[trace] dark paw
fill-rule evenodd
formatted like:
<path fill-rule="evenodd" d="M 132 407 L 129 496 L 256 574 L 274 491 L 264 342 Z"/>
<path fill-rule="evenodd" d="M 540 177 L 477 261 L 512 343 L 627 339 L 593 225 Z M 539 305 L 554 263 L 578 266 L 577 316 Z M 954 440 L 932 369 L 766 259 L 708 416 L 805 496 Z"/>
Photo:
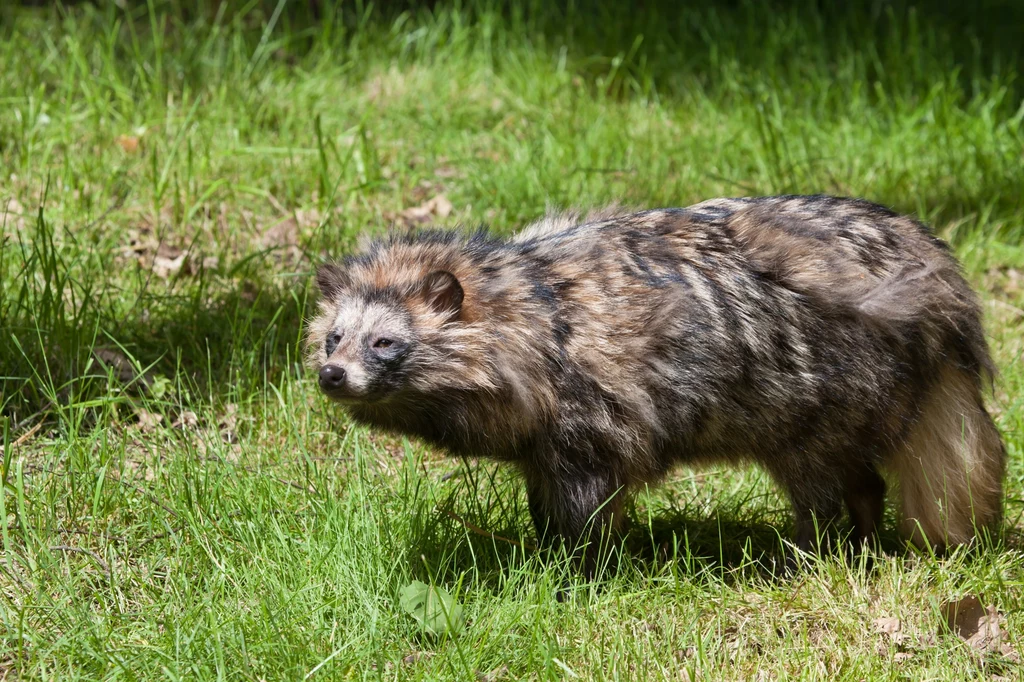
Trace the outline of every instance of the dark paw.
<path fill-rule="evenodd" d="M 779 551 L 773 552 L 758 560 L 756 564 L 759 574 L 766 582 L 773 583 L 790 580 L 807 567 L 811 555 L 791 545 L 787 545 Z"/>

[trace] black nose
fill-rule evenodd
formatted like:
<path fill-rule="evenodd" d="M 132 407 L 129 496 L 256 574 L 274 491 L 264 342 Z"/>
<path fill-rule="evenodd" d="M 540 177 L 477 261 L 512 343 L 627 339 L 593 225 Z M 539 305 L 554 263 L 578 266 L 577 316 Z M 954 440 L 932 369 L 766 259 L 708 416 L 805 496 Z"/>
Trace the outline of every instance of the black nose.
<path fill-rule="evenodd" d="M 328 364 L 322 367 L 319 372 L 319 381 L 320 387 L 324 390 L 334 390 L 339 388 L 344 385 L 346 373 L 344 369 L 338 365 Z"/>

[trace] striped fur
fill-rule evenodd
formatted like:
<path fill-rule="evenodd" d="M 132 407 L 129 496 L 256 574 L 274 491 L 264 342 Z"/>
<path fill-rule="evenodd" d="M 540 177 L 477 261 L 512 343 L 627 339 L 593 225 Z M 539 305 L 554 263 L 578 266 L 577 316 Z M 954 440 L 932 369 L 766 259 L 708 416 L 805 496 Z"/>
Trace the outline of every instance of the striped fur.
<path fill-rule="evenodd" d="M 593 520 L 605 528 L 616 525 L 624 493 L 665 476 L 676 463 L 754 460 L 785 488 L 794 506 L 799 547 L 813 547 L 816 526 L 832 523 L 847 508 L 859 540 L 872 539 L 881 519 L 885 485 L 879 471 L 888 468 L 899 476 L 906 537 L 939 547 L 971 541 L 979 527 L 992 527 L 1000 517 L 1005 450 L 982 401 L 983 385 L 993 374 L 978 305 L 947 246 L 920 224 L 867 201 L 820 196 L 716 199 L 683 209 L 550 215 L 511 238 L 428 230 L 372 242 L 358 255 L 320 270 L 321 303 L 308 335 L 308 364 L 321 372 L 321 386 L 363 424 L 420 437 L 456 455 L 478 455 L 515 463 L 523 473 L 535 522 L 544 540 L 579 540 Z"/>

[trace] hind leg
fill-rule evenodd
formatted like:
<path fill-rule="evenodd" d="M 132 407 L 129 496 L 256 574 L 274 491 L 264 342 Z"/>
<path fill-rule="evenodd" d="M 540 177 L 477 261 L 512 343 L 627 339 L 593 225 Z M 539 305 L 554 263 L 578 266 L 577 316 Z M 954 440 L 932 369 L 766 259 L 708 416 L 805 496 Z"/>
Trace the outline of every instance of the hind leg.
<path fill-rule="evenodd" d="M 810 553 L 817 553 L 830 547 L 829 534 L 835 527 L 841 513 L 841 502 L 837 499 L 818 500 L 812 505 L 806 501 L 802 504 L 794 503 L 795 526 L 796 532 L 794 540 L 798 549 Z"/>
<path fill-rule="evenodd" d="M 850 473 L 846 482 L 845 499 L 854 531 L 853 538 L 858 548 L 877 542 L 884 511 L 884 500 L 886 484 L 873 464 L 867 462 L 862 468 Z"/>
<path fill-rule="evenodd" d="M 804 466 L 796 467 L 794 471 L 774 472 L 776 478 L 785 488 L 792 503 L 795 525 L 795 534 L 794 541 L 798 549 L 805 552 L 816 553 L 829 546 L 828 534 L 834 528 L 842 510 L 842 486 L 835 476 L 835 472 L 828 471 L 825 467 Z"/>

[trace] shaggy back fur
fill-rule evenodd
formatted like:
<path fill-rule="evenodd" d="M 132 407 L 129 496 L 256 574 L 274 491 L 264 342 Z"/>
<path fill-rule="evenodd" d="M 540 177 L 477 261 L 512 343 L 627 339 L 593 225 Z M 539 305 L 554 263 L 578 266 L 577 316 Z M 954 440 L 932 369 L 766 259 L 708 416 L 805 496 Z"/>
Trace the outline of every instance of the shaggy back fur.
<path fill-rule="evenodd" d="M 336 391 L 359 422 L 422 438 L 455 454 L 484 456 L 516 463 L 524 474 L 533 517 L 543 538 L 578 540 L 590 522 L 614 526 L 624 492 L 663 477 L 676 464 L 753 459 L 786 489 L 794 505 L 799 545 L 812 547 L 816 525 L 829 524 L 847 507 L 859 539 L 870 539 L 881 521 L 884 486 L 878 468 L 889 467 L 899 476 L 906 536 L 938 546 L 965 542 L 1000 518 L 1003 446 L 982 402 L 982 386 L 993 372 L 976 300 L 946 245 L 919 223 L 865 201 L 820 196 L 749 199 L 715 199 L 688 208 L 591 215 L 553 214 L 506 241 L 483 233 L 423 232 L 372 242 L 361 254 L 321 270 L 318 280 L 324 294 L 309 333 L 309 363 L 324 376 L 369 376 L 360 394 Z M 383 335 L 398 335 L 401 353 L 366 349 Z M 335 343 L 349 329 L 360 330 L 346 347 Z"/>

